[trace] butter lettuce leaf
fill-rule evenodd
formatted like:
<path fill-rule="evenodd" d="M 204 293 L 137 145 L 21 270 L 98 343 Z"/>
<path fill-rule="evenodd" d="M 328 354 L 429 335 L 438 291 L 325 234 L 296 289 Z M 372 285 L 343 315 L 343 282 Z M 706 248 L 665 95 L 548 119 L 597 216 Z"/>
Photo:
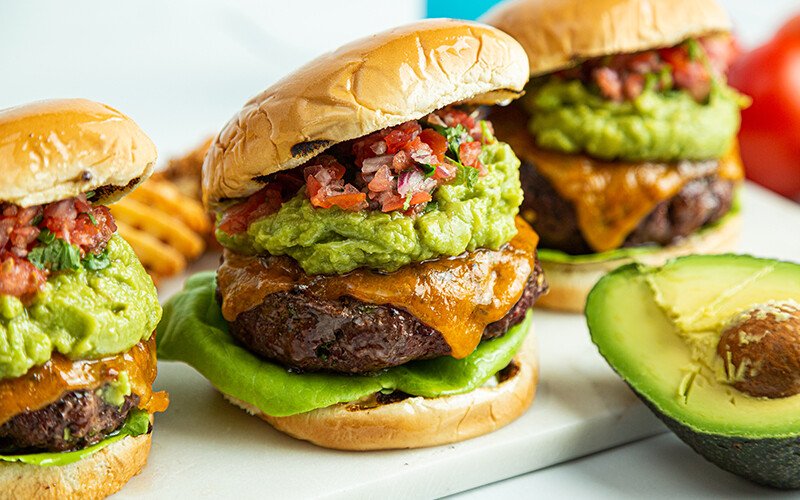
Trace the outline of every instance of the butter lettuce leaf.
<path fill-rule="evenodd" d="M 70 452 L 56 452 L 15 455 L 0 455 L 0 462 L 16 462 L 30 465 L 45 466 L 65 466 L 79 461 L 90 456 L 106 447 L 127 437 L 134 437 L 148 433 L 150 426 L 149 414 L 142 410 L 133 410 L 129 415 L 126 421 L 120 429 L 99 443 L 83 449 Z"/>
<path fill-rule="evenodd" d="M 355 376 L 324 373 L 293 374 L 280 366 L 257 357 L 238 344 L 230 334 L 215 297 L 216 289 L 215 273 L 209 272 L 196 275 L 187 280 L 183 291 L 175 295 L 165 305 L 163 319 L 157 330 L 158 359 L 185 362 L 199 371 L 220 391 L 246 402 L 273 416 L 286 416 L 306 412 L 340 403 L 351 402 L 384 390 L 399 390 L 415 396 L 434 397 L 468 392 L 481 386 L 509 363 L 525 339 L 532 320 L 530 311 L 522 323 L 510 329 L 507 334 L 497 339 L 482 342 L 472 354 L 461 360 L 448 357 L 413 362 L 370 375 Z"/>

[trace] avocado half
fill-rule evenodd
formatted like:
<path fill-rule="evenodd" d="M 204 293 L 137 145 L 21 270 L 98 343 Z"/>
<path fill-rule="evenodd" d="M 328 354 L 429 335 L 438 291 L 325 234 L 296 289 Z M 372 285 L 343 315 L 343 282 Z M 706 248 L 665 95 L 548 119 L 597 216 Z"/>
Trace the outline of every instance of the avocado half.
<path fill-rule="evenodd" d="M 603 357 L 653 412 L 674 432 L 697 452 L 719 467 L 758 483 L 779 488 L 800 488 L 800 395 L 777 398 L 754 397 L 736 389 L 717 348 L 723 332 L 730 327 L 732 319 L 756 305 L 779 301 L 800 301 L 800 264 L 728 254 L 678 258 L 660 267 L 631 264 L 620 268 L 601 279 L 588 296 L 585 312 L 592 339 Z"/>

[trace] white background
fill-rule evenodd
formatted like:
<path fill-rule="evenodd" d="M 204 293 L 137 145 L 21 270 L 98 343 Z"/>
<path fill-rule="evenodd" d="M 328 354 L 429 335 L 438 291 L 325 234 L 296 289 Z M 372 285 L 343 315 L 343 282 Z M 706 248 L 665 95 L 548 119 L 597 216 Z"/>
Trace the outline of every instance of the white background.
<path fill-rule="evenodd" d="M 116 2 L 106 1 L 22 1 L 0 0 L 0 108 L 49 97 L 86 97 L 111 104 L 134 118 L 158 145 L 162 159 L 182 151 L 222 126 L 244 101 L 298 65 L 353 38 L 421 17 L 425 9 L 419 1 L 353 0 L 220 1 L 200 0 Z M 784 496 L 776 492 L 760 489 L 709 466 L 670 434 L 475 490 L 467 496 L 608 497 L 740 496 L 745 497 Z M 800 2 L 791 0 L 723 0 L 734 18 L 737 32 L 747 47 L 762 42 L 789 13 L 800 13 Z"/>

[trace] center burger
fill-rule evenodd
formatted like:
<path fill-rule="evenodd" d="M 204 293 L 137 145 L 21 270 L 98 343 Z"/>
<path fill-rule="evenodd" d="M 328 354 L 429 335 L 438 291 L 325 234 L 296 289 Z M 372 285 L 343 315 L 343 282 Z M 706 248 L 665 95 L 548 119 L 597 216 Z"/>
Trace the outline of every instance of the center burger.
<path fill-rule="evenodd" d="M 218 272 L 195 276 L 165 307 L 165 318 L 159 328 L 159 355 L 191 364 L 232 402 L 286 433 L 326 447 L 358 450 L 422 447 L 462 440 L 495 430 L 519 416 L 532 402 L 537 380 L 537 362 L 529 334 L 531 305 L 547 289 L 536 259 L 537 235 L 517 215 L 522 198 L 517 159 L 509 146 L 493 138 L 492 125 L 480 117 L 476 105 L 503 103 L 519 95 L 528 77 L 526 56 L 517 42 L 496 29 L 474 23 L 440 20 L 412 24 L 359 40 L 315 60 L 250 100 L 219 134 L 204 160 L 204 200 L 217 214 L 217 238 L 226 249 Z"/>
<path fill-rule="evenodd" d="M 102 498 L 115 492 L 144 467 L 150 448 L 152 414 L 167 408 L 166 394 L 151 391 L 156 372 L 154 330 L 162 313 L 154 285 L 129 245 L 116 232 L 115 221 L 106 205 L 125 195 L 151 174 L 157 156 L 153 143 L 130 118 L 105 105 L 77 98 L 39 102 L 0 111 L 0 382 L 0 498 Z"/>

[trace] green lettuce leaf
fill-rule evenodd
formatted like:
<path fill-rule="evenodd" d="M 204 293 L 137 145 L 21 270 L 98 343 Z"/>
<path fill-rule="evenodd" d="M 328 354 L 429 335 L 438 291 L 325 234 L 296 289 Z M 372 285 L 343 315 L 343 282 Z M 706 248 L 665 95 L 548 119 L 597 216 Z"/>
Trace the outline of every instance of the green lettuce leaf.
<path fill-rule="evenodd" d="M 107 437 L 102 441 L 94 445 L 80 450 L 69 452 L 54 452 L 17 455 L 0 455 L 0 462 L 17 462 L 30 465 L 45 466 L 66 466 L 90 456 L 108 446 L 129 436 L 134 437 L 147 433 L 150 426 L 149 414 L 142 410 L 133 410 L 129 415 L 126 421 L 120 429 Z"/>
<path fill-rule="evenodd" d="M 481 386 L 509 363 L 527 335 L 532 319 L 530 311 L 524 321 L 498 339 L 482 342 L 472 354 L 461 360 L 448 357 L 413 362 L 366 376 L 356 376 L 316 373 L 297 374 L 289 372 L 279 365 L 260 359 L 239 345 L 230 334 L 215 298 L 215 273 L 209 272 L 196 275 L 188 280 L 183 290 L 166 303 L 162 321 L 156 330 L 159 359 L 182 361 L 194 367 L 221 391 L 257 407 L 266 414 L 274 416 L 287 416 L 333 405 L 357 400 L 383 390 L 399 390 L 415 396 L 434 397 L 468 392 Z"/>
<path fill-rule="evenodd" d="M 559 250 L 540 248 L 537 250 L 540 261 L 567 264 L 582 264 L 602 262 L 608 262 L 616 260 L 628 259 L 640 255 L 660 251 L 663 247 L 656 245 L 648 245 L 638 247 L 620 248 L 598 253 L 576 255 L 572 255 Z M 740 213 L 741 209 L 740 191 L 736 190 L 730 211 L 718 220 L 701 228 L 696 234 L 702 234 L 719 226 L 726 223 L 730 218 Z"/>

